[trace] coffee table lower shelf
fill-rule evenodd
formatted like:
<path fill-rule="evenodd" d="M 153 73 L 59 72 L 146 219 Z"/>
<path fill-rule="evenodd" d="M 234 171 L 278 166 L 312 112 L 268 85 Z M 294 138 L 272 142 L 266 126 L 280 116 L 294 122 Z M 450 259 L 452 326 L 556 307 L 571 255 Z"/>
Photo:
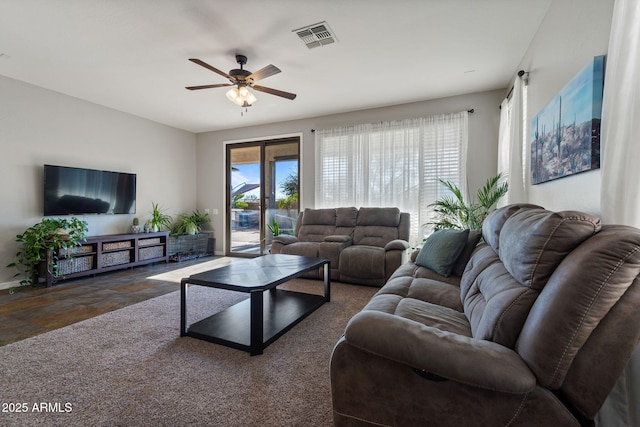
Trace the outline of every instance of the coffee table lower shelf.
<path fill-rule="evenodd" d="M 263 291 L 263 338 L 262 349 L 265 348 L 306 317 L 325 303 L 327 299 L 323 296 L 275 289 L 273 290 Z M 250 326 L 251 312 L 251 299 L 249 298 L 218 313 L 190 325 L 184 335 L 253 353 L 251 346 Z"/>

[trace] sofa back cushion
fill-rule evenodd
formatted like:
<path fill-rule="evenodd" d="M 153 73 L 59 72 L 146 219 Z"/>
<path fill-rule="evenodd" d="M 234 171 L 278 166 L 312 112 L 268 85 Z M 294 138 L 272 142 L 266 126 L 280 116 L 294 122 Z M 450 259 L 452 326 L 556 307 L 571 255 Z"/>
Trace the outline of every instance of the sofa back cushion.
<path fill-rule="evenodd" d="M 306 242 L 322 242 L 326 236 L 333 235 L 335 234 L 336 224 L 336 209 L 312 209 L 306 208 L 302 217 L 302 225 L 300 225 L 297 238 L 301 241 Z"/>
<path fill-rule="evenodd" d="M 365 245 L 370 246 L 383 247 L 389 242 L 399 238 L 399 230 L 401 213 L 398 208 L 371 208 L 361 207 L 358 212 L 353 238 L 354 245 Z"/>
<path fill-rule="evenodd" d="M 306 208 L 303 215 L 302 220 L 302 225 L 329 225 L 336 226 L 336 209 L 314 209 Z"/>
<path fill-rule="evenodd" d="M 352 236 L 354 231 L 358 214 L 358 209 L 354 207 L 342 207 L 336 209 L 336 224 L 335 235 L 345 235 Z"/>
<path fill-rule="evenodd" d="M 553 274 L 532 308 L 524 326 L 516 348 L 518 352 L 536 375 L 541 385 L 552 389 L 564 388 L 565 378 L 574 361 L 584 349 L 588 340 L 603 340 L 590 344 L 590 350 L 599 353 L 598 357 L 580 367 L 584 389 L 597 391 L 603 378 L 594 375 L 593 370 L 601 365 L 611 363 L 625 353 L 631 354 L 640 335 L 640 324 L 629 322 L 633 318 L 638 319 L 640 299 L 638 276 L 640 272 L 640 230 L 631 227 L 608 225 L 567 256 Z M 627 313 L 616 312 L 615 308 L 629 296 L 636 300 L 627 306 Z M 617 318 L 611 322 L 602 322 L 606 317 Z M 617 378 L 608 378 L 611 387 Z M 608 345 L 604 345 L 604 340 L 613 340 Z M 597 369 L 605 375 L 607 369 Z M 607 327 L 613 331 L 608 333 Z M 630 338 L 630 342 L 623 342 Z"/>
<path fill-rule="evenodd" d="M 491 213 L 483 227 L 483 236 L 487 237 L 487 243 L 477 250 L 471 258 L 461 280 L 461 298 L 465 314 L 470 322 L 474 338 L 494 341 L 513 349 L 532 305 L 554 270 L 571 251 L 600 229 L 600 219 L 590 215 L 571 211 L 555 213 L 536 207 L 519 207 L 515 209 L 509 206 Z"/>
<path fill-rule="evenodd" d="M 497 254 L 499 249 L 499 236 L 503 226 L 507 219 L 519 210 L 536 208 L 541 209 L 540 206 L 529 204 L 512 204 L 496 209 L 484 220 L 482 228 L 482 236 L 485 242 L 492 246 Z"/>
<path fill-rule="evenodd" d="M 588 214 L 575 211 L 551 212 L 541 208 L 520 210 L 512 215 L 505 223 L 500 234 L 498 253 L 508 272 L 522 285 L 538 290 L 542 289 L 555 269 L 569 253 L 584 241 L 600 230 L 601 226 L 600 219 Z"/>

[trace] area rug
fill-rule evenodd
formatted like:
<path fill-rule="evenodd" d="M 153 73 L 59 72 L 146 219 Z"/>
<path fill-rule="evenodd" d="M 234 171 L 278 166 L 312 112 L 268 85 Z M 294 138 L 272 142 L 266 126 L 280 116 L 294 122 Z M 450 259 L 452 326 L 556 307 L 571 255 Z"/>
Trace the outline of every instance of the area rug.
<path fill-rule="evenodd" d="M 188 337 L 179 337 L 179 292 L 168 294 L 63 328 L 0 348 L 0 425 L 95 426 L 181 426 L 186 425 L 219 426 L 326 426 L 332 424 L 329 364 L 331 351 L 349 319 L 362 308 L 375 292 L 376 288 L 332 283 L 332 302 L 325 304 L 265 349 L 264 354 L 251 357 L 248 353 Z M 246 298 L 246 294 L 194 286 L 189 287 L 189 324 Z M 300 290 L 321 295 L 324 289 L 321 281 L 295 279 L 280 286 L 285 289 Z"/>

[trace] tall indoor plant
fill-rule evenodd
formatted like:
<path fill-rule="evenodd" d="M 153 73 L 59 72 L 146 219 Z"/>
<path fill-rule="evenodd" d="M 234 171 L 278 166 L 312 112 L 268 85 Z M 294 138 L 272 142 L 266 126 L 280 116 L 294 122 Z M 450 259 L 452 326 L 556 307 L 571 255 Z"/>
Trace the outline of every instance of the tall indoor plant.
<path fill-rule="evenodd" d="M 15 276 L 24 274 L 25 278 L 19 282 L 23 285 L 36 284 L 40 271 L 40 266 L 44 265 L 48 273 L 55 277 L 59 277 L 57 260 L 61 250 L 67 251 L 71 248 L 81 245 L 86 239 L 87 223 L 75 217 L 67 218 L 46 218 L 25 230 L 22 234 L 16 235 L 16 241 L 21 244 L 21 248 L 16 254 L 16 261 L 8 265 L 8 267 L 16 267 L 19 271 Z"/>
<path fill-rule="evenodd" d="M 508 190 L 508 183 L 502 181 L 502 175 L 499 174 L 488 179 L 483 187 L 478 190 L 475 201 L 466 202 L 462 192 L 459 187 L 449 181 L 439 180 L 451 193 L 451 195 L 445 196 L 430 205 L 435 215 L 435 219 L 428 223 L 438 229 L 480 229 L 484 220 L 495 207 L 500 198 L 504 196 Z"/>

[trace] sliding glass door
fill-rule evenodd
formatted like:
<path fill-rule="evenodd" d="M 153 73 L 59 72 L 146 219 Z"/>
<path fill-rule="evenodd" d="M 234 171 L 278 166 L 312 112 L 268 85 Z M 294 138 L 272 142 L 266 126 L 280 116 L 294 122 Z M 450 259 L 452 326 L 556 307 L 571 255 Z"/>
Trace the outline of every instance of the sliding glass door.
<path fill-rule="evenodd" d="M 293 234 L 299 209 L 298 199 L 299 189 L 299 138 L 292 138 L 234 144 L 227 145 L 226 150 L 227 180 L 226 255 L 253 257 L 268 253 L 274 234 Z"/>

